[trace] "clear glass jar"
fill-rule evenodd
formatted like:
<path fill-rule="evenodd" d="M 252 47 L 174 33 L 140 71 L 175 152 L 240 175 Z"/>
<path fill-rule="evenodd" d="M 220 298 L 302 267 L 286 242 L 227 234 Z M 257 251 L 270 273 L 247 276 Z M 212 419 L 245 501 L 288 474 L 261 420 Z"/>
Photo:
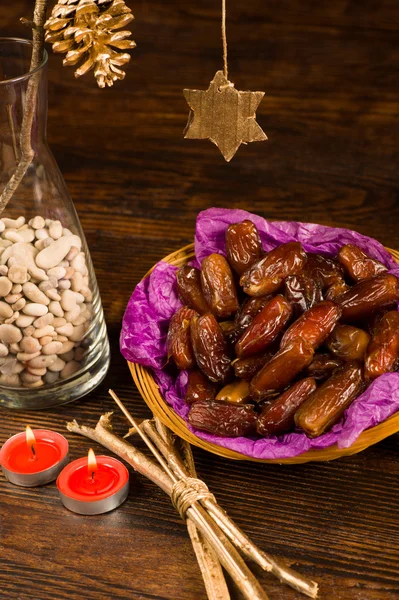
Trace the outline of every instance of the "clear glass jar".
<path fill-rule="evenodd" d="M 0 194 L 16 172 L 22 156 L 31 149 L 33 157 L 21 181 L 0 215 L 0 406 L 22 409 L 40 409 L 69 402 L 86 394 L 101 382 L 109 366 L 110 352 L 101 302 L 91 259 L 78 217 L 59 169 L 46 142 L 47 99 L 47 53 L 38 69 L 29 73 L 32 48 L 31 42 L 22 39 L 0 38 Z M 34 108 L 32 124 L 24 138 L 24 111 L 28 102 Z"/>

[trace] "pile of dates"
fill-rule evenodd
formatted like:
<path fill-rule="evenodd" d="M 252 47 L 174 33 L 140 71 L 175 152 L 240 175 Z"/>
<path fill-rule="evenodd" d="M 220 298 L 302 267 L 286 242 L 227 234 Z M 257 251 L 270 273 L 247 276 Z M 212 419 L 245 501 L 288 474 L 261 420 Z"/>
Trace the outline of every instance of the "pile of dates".
<path fill-rule="evenodd" d="M 185 265 L 177 273 L 178 294 L 184 305 L 171 318 L 167 339 L 169 359 L 180 369 L 189 371 L 186 401 L 190 406 L 188 420 L 192 427 L 221 436 L 271 436 L 299 430 L 311 437 L 319 436 L 338 422 L 347 408 L 375 378 L 399 368 L 399 281 L 384 265 L 370 257 L 355 245 L 344 245 L 335 258 L 313 253 L 306 253 L 299 241 L 282 244 L 268 253 L 264 253 L 257 228 L 250 220 L 229 226 L 226 232 L 226 258 L 220 254 L 211 254 L 202 261 L 201 270 Z"/>

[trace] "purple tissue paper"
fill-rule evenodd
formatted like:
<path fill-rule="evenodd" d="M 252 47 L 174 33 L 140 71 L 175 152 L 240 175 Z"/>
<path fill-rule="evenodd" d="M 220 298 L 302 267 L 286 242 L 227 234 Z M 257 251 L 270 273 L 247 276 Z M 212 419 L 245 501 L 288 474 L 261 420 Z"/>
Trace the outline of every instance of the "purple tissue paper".
<path fill-rule="evenodd" d="M 162 395 L 178 414 L 187 421 L 188 408 L 184 400 L 188 374 L 183 371 L 177 377 L 170 374 L 165 367 L 167 358 L 166 341 L 169 319 L 181 305 L 175 285 L 177 268 L 161 261 L 155 267 L 150 276 L 138 284 L 129 300 L 123 320 L 120 341 L 121 352 L 126 359 L 151 368 Z M 308 438 L 306 434 L 297 432 L 260 439 L 218 437 L 193 429 L 187 422 L 187 427 L 200 438 L 254 458 L 263 459 L 279 459 L 293 457 L 314 448 L 321 449 L 337 443 L 339 448 L 349 447 L 364 430 L 386 419 L 399 409 L 399 372 L 385 374 L 374 381 L 362 395 L 358 397 L 346 411 L 341 421 L 328 432 L 314 439 Z M 225 254 L 225 231 L 230 224 L 250 219 L 258 226 L 264 249 L 268 251 L 281 244 L 292 241 L 300 241 L 306 251 L 335 255 L 342 245 L 352 243 L 357 245 L 371 256 L 386 265 L 391 273 L 399 277 L 399 265 L 378 241 L 350 230 L 300 222 L 271 222 L 243 210 L 213 208 L 202 212 L 197 217 L 195 237 L 195 253 L 199 263 L 208 255 L 215 252 Z"/>

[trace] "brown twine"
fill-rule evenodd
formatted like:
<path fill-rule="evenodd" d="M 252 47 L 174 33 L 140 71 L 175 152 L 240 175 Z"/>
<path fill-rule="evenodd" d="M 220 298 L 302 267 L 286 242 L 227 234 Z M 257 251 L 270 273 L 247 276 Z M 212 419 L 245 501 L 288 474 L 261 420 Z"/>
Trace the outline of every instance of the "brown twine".
<path fill-rule="evenodd" d="M 224 71 L 224 75 L 227 80 L 228 78 L 228 71 L 227 48 L 226 25 L 226 0 L 222 0 L 222 33 L 223 51 Z"/>
<path fill-rule="evenodd" d="M 186 518 L 186 512 L 194 503 L 204 499 L 209 499 L 216 502 L 214 495 L 209 490 L 206 484 L 200 479 L 188 477 L 189 478 L 182 479 L 173 484 L 171 499 L 174 506 L 184 521 Z"/>

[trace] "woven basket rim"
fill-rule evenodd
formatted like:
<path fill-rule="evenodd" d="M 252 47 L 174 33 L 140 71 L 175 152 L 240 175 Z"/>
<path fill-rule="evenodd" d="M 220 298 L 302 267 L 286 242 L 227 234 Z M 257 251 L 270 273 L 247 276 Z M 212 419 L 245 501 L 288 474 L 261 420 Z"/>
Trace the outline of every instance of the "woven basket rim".
<path fill-rule="evenodd" d="M 355 454 L 399 431 L 399 411 L 379 424 L 363 431 L 349 448 L 338 448 L 336 444 L 323 449 L 311 449 L 295 457 L 276 459 L 261 459 L 242 454 L 214 443 L 208 442 L 196 436 L 193 432 L 189 430 L 184 419 L 177 414 L 161 395 L 153 377 L 151 370 L 139 364 L 128 361 L 129 368 L 135 383 L 142 397 L 153 413 L 157 417 L 176 434 L 192 444 L 212 453 L 227 458 L 235 460 L 243 460 L 262 463 L 299 464 L 314 461 L 328 461 Z M 161 261 L 177 266 L 184 264 L 194 257 L 194 244 L 191 243 L 164 257 Z M 390 248 L 386 248 L 395 260 L 399 265 L 399 252 Z M 155 264 L 145 275 L 143 279 L 149 276 L 156 266 Z"/>

